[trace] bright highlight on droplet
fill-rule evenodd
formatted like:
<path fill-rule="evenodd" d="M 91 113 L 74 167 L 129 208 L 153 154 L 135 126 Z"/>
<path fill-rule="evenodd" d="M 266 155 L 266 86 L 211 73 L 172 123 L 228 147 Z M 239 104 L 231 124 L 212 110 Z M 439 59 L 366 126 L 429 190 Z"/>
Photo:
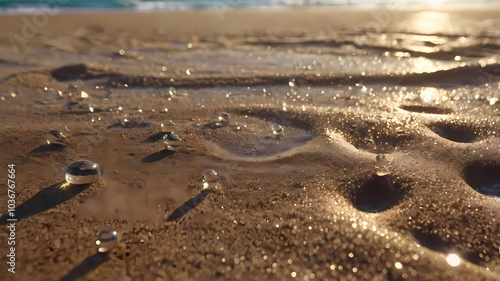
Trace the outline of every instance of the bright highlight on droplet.
<path fill-rule="evenodd" d="M 446 260 L 450 266 L 456 267 L 457 266 L 460 264 L 461 260 L 459 256 L 455 254 L 449 254 L 446 258 Z"/>
<path fill-rule="evenodd" d="M 397 262 L 396 261 L 395 266 L 397 269 L 402 269 L 403 265 L 399 262 Z"/>

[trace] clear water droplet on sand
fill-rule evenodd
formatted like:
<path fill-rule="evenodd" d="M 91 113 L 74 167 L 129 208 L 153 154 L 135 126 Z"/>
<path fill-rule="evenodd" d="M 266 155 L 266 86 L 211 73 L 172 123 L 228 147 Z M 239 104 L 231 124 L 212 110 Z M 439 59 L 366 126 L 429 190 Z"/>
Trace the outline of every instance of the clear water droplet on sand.
<path fill-rule="evenodd" d="M 221 124 L 228 124 L 230 121 L 230 115 L 227 113 L 223 113 L 219 114 L 219 115 L 218 119 Z"/>
<path fill-rule="evenodd" d="M 271 128 L 273 133 L 273 135 L 278 136 L 282 135 L 283 131 L 284 133 L 284 128 L 279 124 L 278 123 L 274 123 Z"/>
<path fill-rule="evenodd" d="M 49 130 L 46 135 L 48 145 L 49 144 L 54 145 L 58 145 L 63 146 L 68 144 L 69 142 L 68 140 L 60 131 L 56 130 Z"/>
<path fill-rule="evenodd" d="M 376 175 L 381 176 L 385 176 L 390 174 L 390 169 L 389 171 L 390 163 L 384 156 L 380 154 L 376 156 L 376 159 L 377 163 L 375 167 L 375 171 Z"/>
<path fill-rule="evenodd" d="M 233 125 L 233 131 L 237 132 L 241 131 L 243 126 L 240 124 L 237 123 Z"/>
<path fill-rule="evenodd" d="M 168 120 L 160 124 L 161 130 L 162 132 L 171 133 L 176 131 L 176 125 L 170 120 Z"/>
<path fill-rule="evenodd" d="M 175 87 L 169 87 L 169 88 L 168 92 L 171 97 L 173 97 L 177 94 L 176 89 Z"/>
<path fill-rule="evenodd" d="M 92 183 L 98 180 L 101 176 L 101 172 L 98 164 L 88 160 L 79 160 L 70 164 L 66 171 L 66 181 L 71 184 L 87 184 Z"/>
<path fill-rule="evenodd" d="M 219 177 L 218 173 L 215 171 L 211 169 L 209 169 L 203 172 L 203 174 L 204 181 L 203 185 L 205 189 L 214 189 L 218 187 Z"/>
<path fill-rule="evenodd" d="M 387 163 L 388 163 L 388 162 L 384 155 L 379 154 L 379 155 L 376 156 L 376 160 L 378 164 Z"/>
<path fill-rule="evenodd" d="M 75 94 L 79 92 L 80 91 L 77 85 L 69 85 L 67 88 L 67 92 L 70 94 Z"/>
<path fill-rule="evenodd" d="M 182 140 L 178 134 L 174 132 L 169 132 L 163 136 L 163 139 L 165 147 L 166 150 L 175 151 L 176 151 L 181 144 L 182 144 Z"/>
<path fill-rule="evenodd" d="M 132 127 L 133 121 L 127 118 L 124 118 L 124 119 L 120 121 L 121 126 L 126 128 L 128 127 Z"/>
<path fill-rule="evenodd" d="M 114 229 L 110 228 L 106 228 L 104 229 L 98 233 L 97 237 L 96 244 L 98 247 L 98 251 L 101 253 L 106 253 L 113 249 L 118 243 L 118 235 L 116 231 Z"/>

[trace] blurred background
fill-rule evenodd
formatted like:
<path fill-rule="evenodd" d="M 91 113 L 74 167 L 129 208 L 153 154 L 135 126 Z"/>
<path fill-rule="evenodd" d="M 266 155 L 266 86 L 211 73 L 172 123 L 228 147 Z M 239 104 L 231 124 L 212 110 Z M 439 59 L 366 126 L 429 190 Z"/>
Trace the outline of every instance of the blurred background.
<path fill-rule="evenodd" d="M 461 5 L 467 5 L 498 4 L 500 0 L 479 0 L 475 1 L 459 0 L 425 0 L 421 1 L 413 0 L 378 0 L 374 1 L 366 0 L 0 0 L 0 9 L 5 12 L 28 12 L 33 9 L 48 8 L 80 9 L 130 9 L 142 11 L 159 10 L 180 10 L 203 9 L 226 9 L 249 8 L 272 8 L 329 6 L 334 7 L 367 7 L 402 6 L 424 8 L 431 8 Z"/>

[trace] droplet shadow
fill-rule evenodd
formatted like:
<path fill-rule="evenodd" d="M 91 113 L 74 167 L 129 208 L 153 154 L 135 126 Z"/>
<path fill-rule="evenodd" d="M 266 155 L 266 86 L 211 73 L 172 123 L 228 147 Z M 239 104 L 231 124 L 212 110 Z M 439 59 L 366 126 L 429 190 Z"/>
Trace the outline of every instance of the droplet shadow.
<path fill-rule="evenodd" d="M 15 209 L 15 217 L 10 217 L 8 213 L 3 215 L 0 219 L 0 225 L 4 225 L 7 224 L 7 219 L 14 218 L 18 221 L 22 219 L 39 213 L 50 209 L 72 198 L 90 186 L 91 184 L 76 185 L 70 184 L 64 184 L 65 180 L 47 187 L 38 192 Z"/>
<path fill-rule="evenodd" d="M 174 221 L 184 216 L 186 213 L 195 208 L 202 202 L 211 191 L 212 190 L 206 189 L 204 189 L 199 193 L 195 196 L 191 198 L 176 209 L 173 211 L 167 219 L 167 221 Z"/>
<path fill-rule="evenodd" d="M 44 144 L 34 149 L 27 153 L 28 157 L 30 155 L 46 153 L 48 152 L 60 150 L 64 149 L 65 146 L 52 144 Z"/>
<path fill-rule="evenodd" d="M 71 281 L 76 280 L 84 276 L 90 272 L 94 270 L 100 265 L 105 262 L 109 260 L 109 253 L 103 253 L 97 252 L 93 255 L 88 257 L 75 267 L 63 277 L 59 281 Z"/>
<path fill-rule="evenodd" d="M 150 163 L 158 161 L 162 159 L 170 156 L 174 154 L 176 152 L 174 151 L 173 151 L 165 149 L 151 154 L 141 159 L 141 162 L 146 163 Z"/>

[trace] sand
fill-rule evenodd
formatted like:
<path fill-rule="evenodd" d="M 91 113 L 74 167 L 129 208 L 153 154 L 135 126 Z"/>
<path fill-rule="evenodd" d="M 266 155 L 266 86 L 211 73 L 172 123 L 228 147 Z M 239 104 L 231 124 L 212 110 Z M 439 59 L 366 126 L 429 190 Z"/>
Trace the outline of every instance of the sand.
<path fill-rule="evenodd" d="M 0 21 L 1 164 L 4 168 L 1 187 L 0 270 L 3 280 L 329 280 L 498 280 L 500 276 L 500 242 L 499 205 L 500 165 L 499 114 L 500 85 L 498 8 L 457 9 L 450 11 L 417 11 L 395 7 L 379 10 L 344 10 L 204 11 L 145 13 L 91 13 L 47 15 L 39 14 L 36 26 L 33 15 L 1 16 Z M 7 184 L 8 164 L 16 164 L 16 274 L 8 272 Z M 91 185 L 67 185 L 64 176 L 67 166 L 80 158 L 99 163 L 103 177 Z M 97 254 L 96 233 L 109 226 L 116 230 L 120 238 L 118 246 L 107 254 Z M 183 144 L 174 151 L 165 150 L 161 122 L 172 121 Z M 59 129 L 69 140 L 69 145 L 59 148 L 46 144 L 46 132 Z M 203 172 L 209 168 L 218 172 L 220 180 L 216 189 L 203 190 Z M 217 124 L 220 113 L 230 113 L 230 124 Z M 284 128 L 280 134 L 273 134 L 274 123 Z M 29 31 L 29 22 L 36 28 L 23 35 L 23 28 Z"/>

